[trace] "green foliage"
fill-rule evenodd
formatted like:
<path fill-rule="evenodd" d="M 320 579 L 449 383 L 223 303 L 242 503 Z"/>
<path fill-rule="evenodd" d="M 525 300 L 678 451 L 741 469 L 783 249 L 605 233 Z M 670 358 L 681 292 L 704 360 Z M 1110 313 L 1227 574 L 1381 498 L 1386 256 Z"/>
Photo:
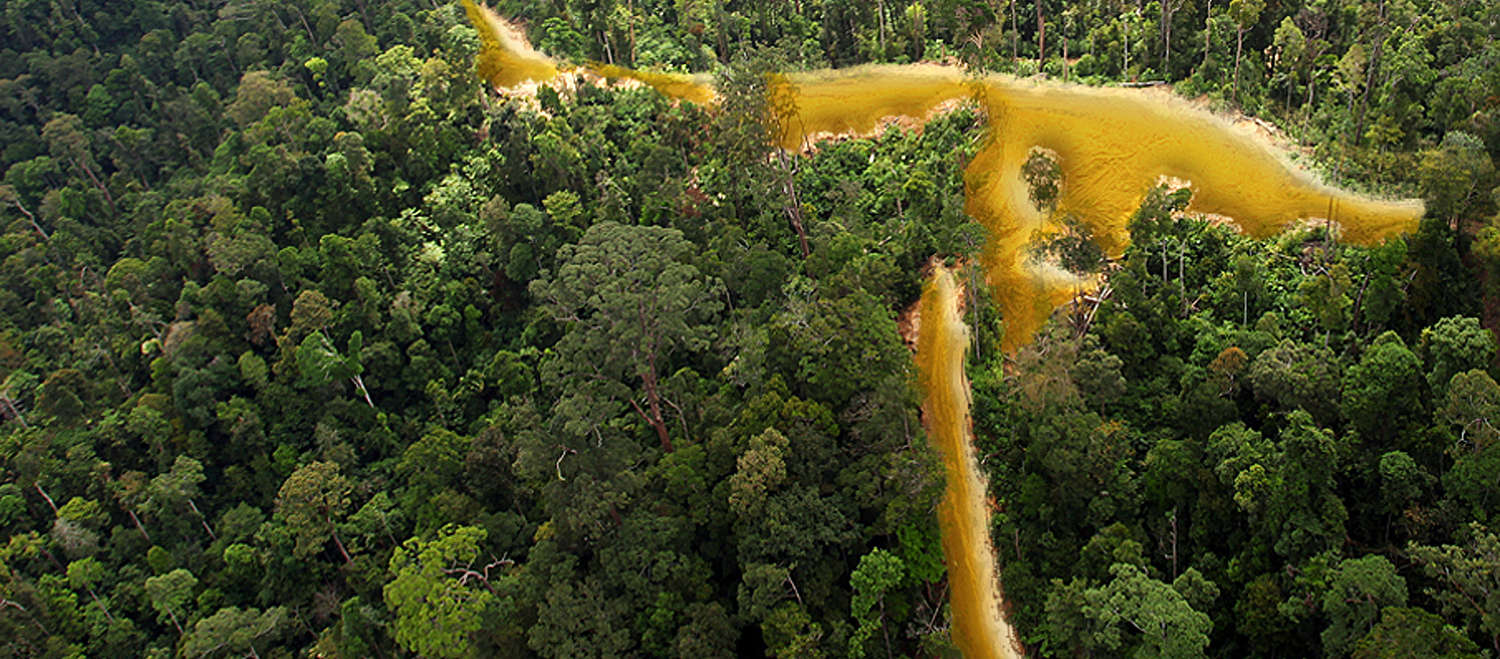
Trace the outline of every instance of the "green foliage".
<path fill-rule="evenodd" d="M 1287 339 L 1269 349 L 1261 352 L 1250 364 L 1248 375 L 1251 386 L 1258 395 L 1273 400 L 1284 409 L 1302 409 L 1325 421 L 1335 419 L 1334 403 L 1340 387 L 1337 360 L 1328 348 L 1312 343 L 1302 343 Z"/>
<path fill-rule="evenodd" d="M 934 508 L 941 485 L 939 461 L 922 438 L 902 321 L 932 256 L 975 262 L 986 235 L 964 212 L 965 166 L 981 115 L 967 107 L 869 138 L 824 141 L 804 154 L 774 150 L 767 72 L 952 58 L 973 69 L 1062 76 L 1088 84 L 1159 80 L 1217 107 L 1230 103 L 1308 147 L 1297 159 L 1339 186 L 1426 199 L 1429 214 L 1416 233 L 1367 249 L 1305 226 L 1259 242 L 1186 213 L 1192 190 L 1147 194 L 1131 245 L 1109 245 L 1057 208 L 1038 237 L 1037 256 L 1101 277 L 1103 295 L 1059 316 L 1036 348 L 1008 361 L 993 348 L 1003 324 L 980 277 L 966 277 L 977 454 L 989 475 L 996 552 L 1013 620 L 1035 654 L 1319 656 L 1335 644 L 1354 655 L 1465 656 L 1496 645 L 1492 537 L 1466 525 L 1500 516 L 1493 347 L 1484 298 L 1500 279 L 1494 156 L 1500 153 L 1494 4 L 1153 3 L 1136 8 L 1074 3 L 634 3 L 501 5 L 543 49 L 564 58 L 715 75 L 721 99 L 707 108 L 589 79 L 538 91 L 536 102 L 482 91 L 472 73 L 476 39 L 458 5 L 410 2 L 110 3 L 9 2 L 0 18 L 0 496 L 0 656 L 736 655 L 942 655 L 950 647 Z M 1409 607 L 1325 601 L 1371 555 L 1405 567 Z M 1066 184 L 1067 159 L 1034 158 L 1026 169 L 1041 207 Z"/>
<path fill-rule="evenodd" d="M 231 606 L 219 610 L 213 614 L 198 621 L 185 637 L 180 651 L 184 656 L 196 657 L 242 655 L 255 655 L 257 643 L 263 648 L 272 646 L 291 624 L 286 608 L 279 606 L 262 611 L 258 609 L 241 609 Z"/>
<path fill-rule="evenodd" d="M 1447 659 L 1471 659 L 1482 656 L 1476 644 L 1451 625 L 1447 625 L 1441 617 L 1419 608 L 1390 606 L 1381 610 L 1381 620 L 1354 647 L 1350 656 L 1356 659 L 1396 659 L 1400 657 L 1420 656 Z"/>
<path fill-rule="evenodd" d="M 443 528 L 433 541 L 409 540 L 391 554 L 389 569 L 394 578 L 383 589 L 385 601 L 395 615 L 393 637 L 407 650 L 424 656 L 445 657 L 464 657 L 476 654 L 477 650 L 471 636 L 497 615 L 502 604 L 490 582 L 491 567 L 476 564 L 482 560 L 480 546 L 487 534 L 482 528 L 465 526 Z"/>
<path fill-rule="evenodd" d="M 767 492 L 782 485 L 786 478 L 785 452 L 789 441 L 774 428 L 768 428 L 761 434 L 751 439 L 749 449 L 737 459 L 737 469 L 728 481 L 729 489 L 728 503 L 732 511 L 741 516 L 750 517 L 763 513 Z"/>
<path fill-rule="evenodd" d="M 644 421 L 653 426 L 665 452 L 673 449 L 662 413 L 663 402 L 658 383 L 662 369 L 676 351 L 702 351 L 714 334 L 710 322 L 721 306 L 716 297 L 717 282 L 705 277 L 687 260 L 691 246 L 677 230 L 602 222 L 589 228 L 577 246 L 565 246 L 558 257 L 562 264 L 555 278 L 532 283 L 531 295 L 546 302 L 549 314 L 568 329 L 555 348 L 558 358 L 549 361 L 545 374 L 555 383 L 567 385 L 572 393 L 558 405 L 597 405 L 599 401 L 626 398 Z M 638 381 L 644 390 L 648 409 L 642 409 L 625 383 Z M 587 432 L 586 426 L 573 431 Z"/>
<path fill-rule="evenodd" d="M 1084 647 L 1113 652 L 1125 652 L 1137 657 L 1182 657 L 1203 655 L 1212 625 L 1208 616 L 1192 607 L 1183 593 L 1172 586 L 1150 577 L 1135 565 L 1120 563 L 1110 567 L 1111 580 L 1105 585 L 1083 591 L 1081 612 L 1089 621 L 1086 628 L 1095 630 L 1081 640 Z M 1213 591 L 1213 584 L 1179 579 L 1194 598 Z M 1124 623 L 1134 632 L 1128 636 L 1122 633 Z M 1049 610 L 1054 608 L 1049 598 Z"/>
<path fill-rule="evenodd" d="M 1448 388 L 1450 380 L 1458 373 L 1475 369 L 1485 370 L 1495 361 L 1496 345 L 1494 336 L 1488 329 L 1481 327 L 1478 319 L 1466 317 L 1453 317 L 1440 320 L 1433 326 L 1423 330 L 1420 338 L 1428 367 L 1426 379 L 1435 396 L 1441 398 Z"/>
<path fill-rule="evenodd" d="M 186 617 L 189 611 L 187 607 L 194 597 L 194 592 L 199 582 L 192 572 L 182 568 L 178 568 L 165 574 L 147 578 L 144 583 L 144 593 L 151 606 L 158 614 L 169 618 L 175 626 L 181 629 L 180 620 Z"/>
<path fill-rule="evenodd" d="M 1492 445 L 1500 436 L 1500 428 L 1496 428 L 1491 420 L 1500 409 L 1500 388 L 1488 374 L 1481 370 L 1473 370 L 1456 374 L 1448 381 L 1446 404 L 1437 412 L 1437 418 L 1459 429 L 1458 446 L 1456 451 L 1463 453 L 1467 447 L 1476 446 L 1481 449 Z"/>
<path fill-rule="evenodd" d="M 904 564 L 899 557 L 880 549 L 876 549 L 861 558 L 858 566 L 851 575 L 851 586 L 853 593 L 850 612 L 858 625 L 850 638 L 849 655 L 856 657 L 867 656 L 866 644 L 870 642 L 876 629 L 885 627 L 885 594 L 900 584 L 907 576 Z M 889 653 L 889 640 L 887 631 L 886 648 Z"/>
<path fill-rule="evenodd" d="M 295 539 L 294 556 L 307 557 L 321 551 L 330 534 L 337 541 L 334 527 L 337 519 L 342 516 L 350 504 L 351 483 L 341 474 L 339 465 L 331 462 L 314 462 L 296 469 L 283 483 L 276 497 L 276 511 Z"/>
<path fill-rule="evenodd" d="M 1371 555 L 1356 559 L 1346 559 L 1335 569 L 1322 600 L 1322 607 L 1330 622 L 1321 635 L 1326 656 L 1332 657 L 1343 656 L 1351 650 L 1354 643 L 1374 628 L 1383 608 L 1405 606 L 1407 599 L 1407 586 L 1388 559 L 1377 555 Z"/>
<path fill-rule="evenodd" d="M 1407 548 L 1412 557 L 1436 583 L 1429 593 L 1440 605 L 1448 619 L 1462 621 L 1465 630 L 1493 642 L 1500 637 L 1500 589 L 1495 588 L 1500 582 L 1500 538 L 1476 522 L 1463 530 L 1464 538 L 1462 545 L 1422 546 L 1413 544 Z"/>
<path fill-rule="evenodd" d="M 1351 366 L 1344 376 L 1342 410 L 1352 427 L 1364 436 L 1387 435 L 1416 419 L 1421 411 L 1421 366 L 1417 358 L 1394 332 L 1385 332 L 1373 342 L 1357 364 Z"/>
<path fill-rule="evenodd" d="M 1497 184 L 1495 167 L 1482 142 L 1474 136 L 1460 131 L 1446 133 L 1437 148 L 1422 152 L 1418 172 L 1418 179 L 1431 214 L 1454 222 L 1460 217 L 1478 218 L 1494 212 L 1496 202 L 1485 194 Z"/>

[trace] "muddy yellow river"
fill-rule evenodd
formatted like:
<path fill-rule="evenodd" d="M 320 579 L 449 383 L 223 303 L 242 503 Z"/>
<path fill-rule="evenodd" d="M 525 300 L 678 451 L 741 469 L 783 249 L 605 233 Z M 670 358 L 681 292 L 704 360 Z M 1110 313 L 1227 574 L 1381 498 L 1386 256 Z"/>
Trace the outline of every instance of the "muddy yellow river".
<path fill-rule="evenodd" d="M 1367 243 L 1415 228 L 1423 210 L 1421 202 L 1377 200 L 1333 189 L 1288 164 L 1283 156 L 1242 128 L 1166 94 L 1067 85 L 1002 76 L 967 77 L 957 68 L 918 63 L 782 74 L 771 78 L 782 147 L 794 151 L 828 135 L 872 135 L 885 121 L 900 117 L 924 119 L 956 102 L 976 102 L 989 119 L 983 144 L 964 172 L 967 213 L 988 230 L 982 261 L 1006 326 L 1001 348 L 1009 353 L 1026 344 L 1057 307 L 1093 283 L 1027 257 L 1031 236 L 1056 229 L 1053 217 L 1072 216 L 1088 225 L 1109 256 L 1117 256 L 1129 242 L 1126 224 L 1151 187 L 1166 176 L 1186 182 L 1194 189 L 1189 211 L 1227 216 L 1251 236 L 1266 236 L 1298 220 L 1328 220 L 1338 225 L 1344 240 Z M 958 639 L 967 656 L 989 656 L 1011 646 L 1002 622 L 991 620 L 1000 600 L 988 547 L 988 522 L 973 469 L 955 471 L 970 459 L 965 433 L 946 429 L 967 426 L 967 407 L 938 407 L 961 401 L 963 341 L 951 336 L 928 345 L 930 326 L 925 318 L 921 341 L 935 353 L 917 355 L 930 386 L 925 411 L 950 467 L 942 524 Z M 477 65 L 479 73 L 498 88 L 549 81 L 568 68 L 532 49 L 516 29 L 488 10 L 462 0 L 483 44 Z M 635 71 L 615 66 L 585 65 L 578 72 L 648 85 L 669 97 L 710 105 L 716 99 L 709 76 Z M 1021 169 L 1034 147 L 1049 150 L 1058 156 L 1062 177 L 1056 212 L 1045 215 L 1032 204 Z M 951 275 L 939 271 L 921 305 L 950 315 Z"/>
<path fill-rule="evenodd" d="M 964 359 L 970 336 L 958 308 L 959 290 L 952 272 L 938 265 L 925 287 L 920 304 L 916 361 L 920 370 L 924 392 L 923 421 L 929 436 L 942 453 L 947 486 L 939 511 L 943 550 L 951 593 L 954 642 L 967 658 L 1021 657 L 1017 634 L 1004 618 L 989 531 L 990 514 L 985 505 L 986 486 L 971 446 L 969 407 L 970 390 L 964 374 Z"/>

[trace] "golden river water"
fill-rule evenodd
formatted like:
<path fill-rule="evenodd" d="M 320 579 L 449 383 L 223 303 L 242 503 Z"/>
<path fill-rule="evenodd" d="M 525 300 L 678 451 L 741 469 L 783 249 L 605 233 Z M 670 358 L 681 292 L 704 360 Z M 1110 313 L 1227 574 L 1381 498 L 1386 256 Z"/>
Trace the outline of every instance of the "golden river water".
<path fill-rule="evenodd" d="M 952 638 L 967 658 L 1021 657 L 1019 638 L 1003 616 L 1001 590 L 997 579 L 989 530 L 990 515 L 985 503 L 987 488 L 972 449 L 969 413 L 970 388 L 964 373 L 964 359 L 970 336 L 959 309 L 959 288 L 951 271 L 939 264 L 925 286 L 920 305 L 916 358 L 924 390 L 923 421 L 930 439 L 939 447 L 944 462 L 947 487 L 938 511 L 952 604 Z"/>
<path fill-rule="evenodd" d="M 1194 190 L 1188 211 L 1227 216 L 1251 236 L 1266 236 L 1300 220 L 1328 220 L 1337 224 L 1345 241 L 1368 243 L 1415 228 L 1423 212 L 1422 202 L 1371 199 L 1329 187 L 1289 164 L 1282 155 L 1247 130 L 1174 97 L 1131 90 L 1096 88 L 996 75 L 966 77 L 960 69 L 932 64 L 862 66 L 846 69 L 777 74 L 771 80 L 783 149 L 798 150 L 829 135 L 873 135 L 884 122 L 897 118 L 925 119 L 958 101 L 974 101 L 989 119 L 983 144 L 964 172 L 967 214 L 988 229 L 981 260 L 1005 321 L 1004 352 L 1023 347 L 1057 307 L 1094 283 L 1029 258 L 1028 245 L 1035 233 L 1057 230 L 1051 217 L 1072 216 L 1086 224 L 1109 256 L 1118 256 L 1130 241 L 1126 224 L 1151 187 L 1165 176 L 1187 182 Z M 940 518 L 951 587 L 955 640 L 967 657 L 1015 654 L 1014 632 L 1004 623 L 988 535 L 989 517 L 968 439 L 967 390 L 961 371 L 965 345 L 954 306 L 952 275 L 939 268 L 922 296 L 924 319 L 917 357 L 928 391 L 923 414 L 948 463 L 948 488 Z M 483 43 L 477 66 L 480 75 L 498 88 L 549 82 L 567 68 L 532 48 L 510 23 L 468 0 L 461 0 Z M 576 72 L 645 84 L 672 98 L 712 105 L 715 96 L 709 76 L 639 71 L 591 63 Z M 1044 214 L 1032 204 L 1021 166 L 1036 147 L 1056 154 L 1062 173 L 1056 214 Z"/>

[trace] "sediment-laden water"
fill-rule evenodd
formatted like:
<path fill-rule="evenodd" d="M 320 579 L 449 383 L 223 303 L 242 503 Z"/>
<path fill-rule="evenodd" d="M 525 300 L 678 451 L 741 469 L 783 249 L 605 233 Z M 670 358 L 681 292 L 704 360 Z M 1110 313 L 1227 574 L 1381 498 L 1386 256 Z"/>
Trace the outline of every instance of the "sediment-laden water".
<path fill-rule="evenodd" d="M 923 423 L 929 438 L 942 454 L 947 486 L 938 511 L 945 562 L 947 566 L 953 623 L 952 638 L 959 649 L 969 658 L 1022 657 L 1018 637 L 1003 615 L 1001 590 L 997 579 L 989 531 L 990 513 L 986 505 L 986 485 L 972 449 L 969 410 L 970 389 L 964 373 L 964 359 L 970 336 L 958 309 L 959 288 L 951 271 L 938 265 L 925 287 L 919 307 L 920 313 L 916 358 L 923 386 Z"/>
<path fill-rule="evenodd" d="M 1071 216 L 1086 224 L 1109 256 L 1119 255 L 1131 239 L 1125 225 L 1150 189 L 1165 176 L 1187 182 L 1194 189 L 1189 211 L 1227 216 L 1251 236 L 1267 236 L 1298 220 L 1327 219 L 1338 224 L 1345 240 L 1367 244 L 1415 228 L 1423 212 L 1422 202 L 1375 200 L 1328 187 L 1292 165 L 1260 139 L 1217 116 L 1170 96 L 1127 90 L 1094 88 L 994 75 L 967 77 L 958 69 L 927 63 L 777 74 L 770 81 L 782 149 L 799 150 L 827 136 L 873 134 L 885 121 L 901 117 L 923 119 L 957 102 L 976 102 L 988 117 L 983 146 L 965 169 L 966 212 L 989 230 L 981 260 L 1006 324 L 1001 348 L 1009 353 L 1026 344 L 1057 307 L 1093 283 L 1027 257 L 1033 235 L 1053 230 L 1054 217 Z M 957 309 L 952 273 L 939 267 L 924 293 L 917 359 L 925 382 L 924 418 L 948 468 L 947 492 L 939 514 L 951 588 L 955 642 L 970 657 L 1017 656 L 1019 645 L 1001 613 L 1001 591 L 995 575 L 983 481 L 973 460 L 968 431 L 968 388 L 961 368 L 967 340 Z M 477 64 L 480 75 L 499 88 L 550 80 L 568 69 L 531 47 L 513 26 L 487 9 L 462 1 L 484 44 Z M 715 96 L 709 76 L 639 71 L 597 63 L 578 68 L 603 78 L 636 80 L 668 96 L 700 104 L 713 104 Z M 1062 172 L 1056 211 L 1045 216 L 1031 201 L 1021 168 L 1035 147 L 1056 153 Z"/>

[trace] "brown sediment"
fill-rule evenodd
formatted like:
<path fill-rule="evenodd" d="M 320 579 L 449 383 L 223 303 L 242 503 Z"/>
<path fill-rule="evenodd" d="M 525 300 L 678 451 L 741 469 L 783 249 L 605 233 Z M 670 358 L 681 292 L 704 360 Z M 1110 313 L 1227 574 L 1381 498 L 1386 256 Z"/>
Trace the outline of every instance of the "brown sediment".
<path fill-rule="evenodd" d="M 937 64 L 881 65 L 772 75 L 769 98 L 781 131 L 777 143 L 797 152 L 828 136 L 869 135 L 897 117 L 924 118 L 963 101 L 977 101 L 989 119 L 983 144 L 965 171 L 966 212 L 989 230 L 981 259 L 1007 326 L 1001 348 L 1009 353 L 1026 344 L 1056 308 L 1095 283 L 1027 258 L 1032 236 L 1057 229 L 1054 221 L 1032 205 L 1021 168 L 1032 149 L 1040 147 L 1058 155 L 1062 184 L 1055 212 L 1084 221 L 1109 256 L 1118 256 L 1129 242 L 1126 223 L 1160 176 L 1178 179 L 1194 188 L 1189 212 L 1229 218 L 1249 235 L 1263 237 L 1306 218 L 1330 218 L 1341 226 L 1344 240 L 1367 243 L 1414 228 L 1424 209 L 1419 201 L 1382 201 L 1329 188 L 1295 167 L 1270 145 L 1275 132 L 1253 121 L 1238 127 L 1228 120 L 1165 92 L 1086 87 L 1002 76 L 966 77 L 959 68 Z M 481 73 L 498 86 L 557 75 L 551 60 L 529 48 L 507 22 L 464 0 L 482 35 Z M 617 66 L 595 66 L 579 72 L 644 83 L 671 97 L 712 104 L 714 93 L 707 77 L 634 71 Z"/>
<path fill-rule="evenodd" d="M 1004 349 L 1011 352 L 1025 344 L 1057 306 L 1069 300 L 1078 282 L 1061 273 L 1027 266 L 1025 256 L 1031 234 L 1050 223 L 1031 203 L 1020 167 L 1031 148 L 1040 146 L 1057 153 L 1063 181 L 1057 211 L 1084 220 L 1109 256 L 1119 255 L 1129 241 L 1126 223 L 1160 175 L 1190 181 L 1193 191 L 1189 211 L 1228 216 L 1250 236 L 1265 237 L 1303 218 L 1332 216 L 1343 226 L 1345 240 L 1367 243 L 1414 228 L 1423 210 L 1419 201 L 1393 202 L 1362 197 L 1329 188 L 1296 169 L 1251 133 L 1233 127 L 1221 118 L 1170 97 L 1124 90 L 1055 85 L 993 78 L 984 82 L 982 101 L 991 118 L 988 140 L 966 170 L 966 211 L 991 229 L 984 262 L 1007 324 Z"/>
<path fill-rule="evenodd" d="M 553 59 L 534 50 L 519 29 L 487 8 L 477 5 L 471 0 L 461 0 L 470 23 L 475 27 L 481 42 L 481 49 L 476 64 L 477 72 L 480 77 L 498 87 L 510 87 L 531 81 L 541 82 L 553 79 L 559 71 L 558 65 Z"/>
<path fill-rule="evenodd" d="M 920 301 L 916 360 L 920 370 L 923 387 L 923 421 L 930 439 L 943 456 L 947 486 L 939 511 L 944 557 L 947 565 L 953 623 L 952 634 L 955 645 L 969 658 L 1024 656 L 1018 636 L 1005 617 L 989 532 L 992 502 L 986 497 L 987 487 L 974 455 L 969 413 L 969 386 L 963 370 L 969 335 L 958 307 L 962 292 L 951 271 L 939 264 L 934 267 Z"/>
<path fill-rule="evenodd" d="M 637 81 L 651 87 L 660 93 L 668 97 L 686 100 L 702 105 L 708 105 L 714 100 L 715 94 L 708 76 L 634 70 L 614 65 L 591 63 L 586 68 L 604 79 L 621 79 Z"/>
<path fill-rule="evenodd" d="M 1263 237 L 1299 222 L 1329 220 L 1339 225 L 1344 240 L 1366 244 L 1415 228 L 1424 210 L 1420 201 L 1383 201 L 1330 188 L 1291 164 L 1275 146 L 1281 139 L 1271 126 L 1252 120 L 1233 121 L 1165 92 L 1098 88 L 1002 76 L 966 77 L 958 68 L 933 64 L 860 66 L 849 69 L 778 74 L 770 78 L 770 101 L 781 130 L 777 140 L 782 149 L 801 151 L 830 136 L 870 135 L 893 121 L 921 120 L 964 102 L 976 102 L 988 118 L 984 141 L 964 172 L 967 214 L 988 229 L 980 259 L 1006 325 L 1001 349 L 1009 354 L 1026 345 L 1056 308 L 1097 284 L 1028 257 L 1032 236 L 1057 229 L 1053 217 L 1072 216 L 1086 224 L 1109 256 L 1118 256 L 1130 242 L 1126 225 L 1151 188 L 1163 179 L 1194 189 L 1188 212 L 1232 223 L 1251 236 Z M 967 334 L 956 309 L 958 288 L 949 269 L 937 266 L 904 335 L 915 329 L 926 394 L 923 410 L 930 434 L 942 449 L 949 477 L 940 519 L 952 593 L 955 640 L 968 657 L 1020 656 L 1020 644 L 1002 616 L 1003 599 L 995 576 L 984 487 L 969 444 L 968 389 L 961 370 Z M 483 41 L 478 73 L 498 88 L 552 81 L 562 69 L 550 58 L 533 50 L 509 23 L 469 0 L 462 0 Z M 648 85 L 666 96 L 711 105 L 716 98 L 708 77 L 636 71 L 609 65 L 589 65 L 572 72 Z M 1031 203 L 1021 168 L 1033 148 L 1047 149 L 1058 157 L 1062 182 L 1055 215 L 1045 215 Z"/>

